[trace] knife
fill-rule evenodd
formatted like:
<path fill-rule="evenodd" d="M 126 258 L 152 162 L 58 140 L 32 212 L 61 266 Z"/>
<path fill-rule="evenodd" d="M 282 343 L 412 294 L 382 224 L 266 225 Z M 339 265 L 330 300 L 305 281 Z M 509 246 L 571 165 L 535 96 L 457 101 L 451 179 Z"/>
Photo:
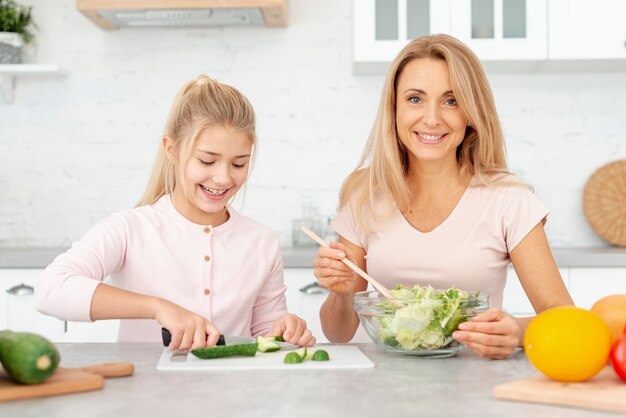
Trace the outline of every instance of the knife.
<path fill-rule="evenodd" d="M 249 337 L 231 336 L 220 335 L 216 344 L 217 345 L 228 345 L 249 344 L 256 343 L 256 338 Z M 171 334 L 168 329 L 163 328 L 161 329 L 162 335 L 162 340 L 165 347 L 169 346 L 171 342 Z M 280 349 L 288 349 L 299 348 L 296 345 L 284 342 L 275 342 L 282 347 Z"/>

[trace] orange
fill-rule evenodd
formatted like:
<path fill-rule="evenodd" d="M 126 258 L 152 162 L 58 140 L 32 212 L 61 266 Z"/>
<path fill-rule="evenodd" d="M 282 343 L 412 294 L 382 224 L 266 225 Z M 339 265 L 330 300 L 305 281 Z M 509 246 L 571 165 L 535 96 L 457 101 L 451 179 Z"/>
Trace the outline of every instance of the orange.
<path fill-rule="evenodd" d="M 554 308 L 543 312 L 538 315 L 529 323 L 524 336 L 524 346 L 528 358 L 535 367 L 546 376 L 559 381 L 584 381 L 589 379 L 599 372 L 606 364 L 609 356 L 611 345 L 611 335 L 608 327 L 600 317 L 590 311 L 583 309 L 569 306 Z"/>
<path fill-rule="evenodd" d="M 595 313 L 601 317 L 609 327 L 611 334 L 612 343 L 615 343 L 623 334 L 626 323 L 626 294 L 614 294 L 601 298 L 592 306 L 591 311 Z"/>

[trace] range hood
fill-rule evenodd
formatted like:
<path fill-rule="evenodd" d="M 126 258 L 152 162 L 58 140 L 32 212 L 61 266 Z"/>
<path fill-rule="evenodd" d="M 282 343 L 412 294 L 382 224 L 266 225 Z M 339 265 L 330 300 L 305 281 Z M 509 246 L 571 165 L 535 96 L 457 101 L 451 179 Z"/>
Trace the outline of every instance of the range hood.
<path fill-rule="evenodd" d="M 271 27 L 287 27 L 287 0 L 76 0 L 76 8 L 102 29 L 112 30 L 124 27 L 210 27 L 240 25 L 263 25 Z"/>

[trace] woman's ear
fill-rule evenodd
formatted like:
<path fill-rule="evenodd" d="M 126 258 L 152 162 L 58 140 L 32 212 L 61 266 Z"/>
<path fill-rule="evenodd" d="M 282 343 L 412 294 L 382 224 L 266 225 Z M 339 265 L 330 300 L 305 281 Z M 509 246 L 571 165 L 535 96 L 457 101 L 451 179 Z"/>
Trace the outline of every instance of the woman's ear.
<path fill-rule="evenodd" d="M 174 142 L 171 137 L 167 136 L 163 136 L 162 139 L 162 145 L 166 156 L 170 162 L 173 162 L 174 156 L 173 150 L 174 146 Z"/>

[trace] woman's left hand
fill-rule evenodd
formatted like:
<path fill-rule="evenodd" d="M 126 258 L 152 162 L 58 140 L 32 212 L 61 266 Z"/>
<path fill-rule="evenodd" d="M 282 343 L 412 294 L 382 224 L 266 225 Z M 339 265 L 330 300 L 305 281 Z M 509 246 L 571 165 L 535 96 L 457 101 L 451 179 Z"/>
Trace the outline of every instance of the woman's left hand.
<path fill-rule="evenodd" d="M 305 347 L 311 346 L 315 344 L 316 340 L 309 329 L 307 329 L 306 323 L 304 320 L 293 314 L 288 314 L 274 321 L 272 325 L 272 335 L 277 336 L 282 336 L 285 342 Z"/>
<path fill-rule="evenodd" d="M 472 318 L 468 321 L 460 324 L 458 330 L 453 333 L 453 338 L 465 345 L 480 356 L 495 359 L 503 359 L 509 356 L 521 343 L 523 335 L 523 330 L 515 319 L 511 316 L 496 308 L 491 308 L 486 311 L 479 314 Z"/>

